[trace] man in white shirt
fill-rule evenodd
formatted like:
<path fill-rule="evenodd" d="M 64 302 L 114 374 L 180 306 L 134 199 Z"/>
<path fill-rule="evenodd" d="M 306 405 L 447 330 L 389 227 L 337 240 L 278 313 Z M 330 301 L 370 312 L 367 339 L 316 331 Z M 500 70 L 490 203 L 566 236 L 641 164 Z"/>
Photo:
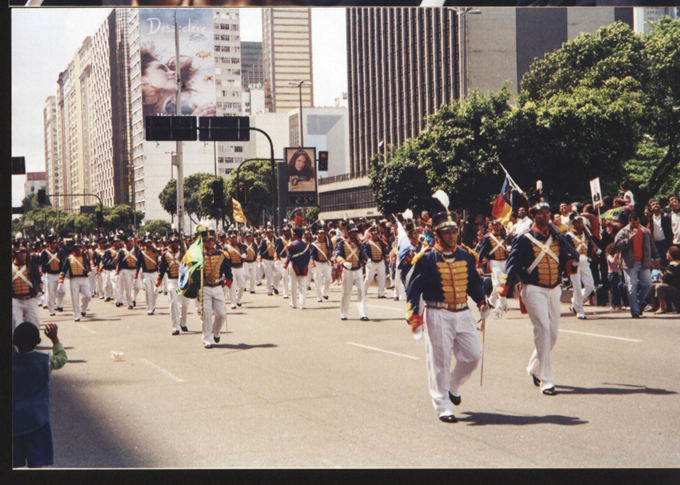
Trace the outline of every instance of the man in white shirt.
<path fill-rule="evenodd" d="M 677 196 L 674 195 L 669 197 L 670 217 L 671 222 L 672 242 L 673 245 L 680 245 L 680 204 Z"/>
<path fill-rule="evenodd" d="M 651 216 L 648 223 L 647 228 L 650 231 L 652 238 L 661 258 L 661 264 L 664 268 L 668 263 L 666 259 L 666 252 L 670 246 L 670 242 L 672 239 L 670 215 L 661 213 L 661 206 L 659 200 L 651 200 L 650 203 Z"/>

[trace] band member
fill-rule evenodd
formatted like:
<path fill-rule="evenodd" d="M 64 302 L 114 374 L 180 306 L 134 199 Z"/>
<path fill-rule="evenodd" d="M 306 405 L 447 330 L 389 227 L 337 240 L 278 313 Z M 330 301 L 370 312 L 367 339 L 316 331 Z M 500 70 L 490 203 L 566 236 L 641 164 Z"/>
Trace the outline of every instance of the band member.
<path fill-rule="evenodd" d="M 261 242 L 258 249 L 258 261 L 261 261 L 264 265 L 264 270 L 266 282 L 267 292 L 270 296 L 274 293 L 278 295 L 279 293 L 277 287 L 281 277 L 281 273 L 275 263 L 277 257 L 276 252 L 276 248 L 277 240 L 274 236 L 274 228 L 269 224 L 266 228 L 266 236 Z"/>
<path fill-rule="evenodd" d="M 65 291 L 57 292 L 59 276 L 63 257 L 62 251 L 59 251 L 56 236 L 49 236 L 47 240 L 48 246 L 41 252 L 40 257 L 41 268 L 46 281 L 47 297 L 47 305 L 50 316 L 54 316 L 56 310 L 63 311 L 63 300 L 65 295 Z"/>
<path fill-rule="evenodd" d="M 339 239 L 334 254 L 335 262 L 342 267 L 342 289 L 343 291 L 341 301 L 341 320 L 347 320 L 347 316 L 351 296 L 352 288 L 356 285 L 358 292 L 358 305 L 361 321 L 368 321 L 364 285 L 364 281 L 362 277 L 362 266 L 366 264 L 367 257 L 362 245 L 358 242 L 359 231 L 356 225 L 350 224 L 348 227 L 348 237 L 345 239 Z"/>
<path fill-rule="evenodd" d="M 572 230 L 566 235 L 576 250 L 579 254 L 578 271 L 571 275 L 571 279 L 573 290 L 572 301 L 572 311 L 577 314 L 577 318 L 583 320 L 587 319 L 583 306 L 584 300 L 586 300 L 594 290 L 594 284 L 593 275 L 590 266 L 590 258 L 594 256 L 596 248 L 585 232 L 583 216 L 576 216 L 571 220 Z"/>
<path fill-rule="evenodd" d="M 396 271 L 395 300 L 406 299 L 405 283 L 407 275 L 412 267 L 412 261 L 416 254 L 420 253 L 424 248 L 423 243 L 420 238 L 420 231 L 411 220 L 405 222 L 404 226 L 404 230 L 408 239 L 402 243 L 397 238 L 396 257 Z"/>
<path fill-rule="evenodd" d="M 317 297 L 317 301 L 321 303 L 322 299 L 328 299 L 328 291 L 332 278 L 332 253 L 333 249 L 328 239 L 324 228 L 320 226 L 317 230 L 317 237 L 311 244 L 310 250 L 311 258 L 311 265 Z"/>
<path fill-rule="evenodd" d="M 279 269 L 283 283 L 283 298 L 286 299 L 289 297 L 289 291 L 291 280 L 289 272 L 284 270 L 283 266 L 288 256 L 288 248 L 291 242 L 291 229 L 285 226 L 282 230 L 281 237 L 277 238 L 275 247 L 276 251 L 276 265 Z"/>
<path fill-rule="evenodd" d="M 509 250 L 504 237 L 502 223 L 498 220 L 492 221 L 492 231 L 484 236 L 475 249 L 478 254 L 478 259 L 480 263 L 485 259 L 489 262 L 493 291 L 490 299 L 490 303 L 495 306 L 500 303 L 500 308 L 507 308 L 507 301 L 505 296 L 498 296 L 497 289 L 500 284 Z"/>
<path fill-rule="evenodd" d="M 95 255 L 95 250 L 97 245 L 95 240 L 90 241 L 84 238 L 82 252 L 87 256 L 89 260 L 91 265 L 91 269 L 88 275 L 89 285 L 91 293 L 91 297 L 96 297 L 96 271 L 93 269 L 97 267 L 96 266 L 93 260 Z"/>
<path fill-rule="evenodd" d="M 111 239 L 111 246 L 106 249 L 99 267 L 99 270 L 103 277 L 104 294 L 106 302 L 114 300 L 116 307 L 122 306 L 122 298 L 120 289 L 120 285 L 117 274 L 117 265 L 118 255 L 121 244 L 120 238 L 116 235 Z"/>
<path fill-rule="evenodd" d="M 161 287 L 165 277 L 166 277 L 170 308 L 170 312 L 172 328 L 172 335 L 179 335 L 180 329 L 185 332 L 189 331 L 186 324 L 187 319 L 188 301 L 183 295 L 177 295 L 179 270 L 180 263 L 183 255 L 180 250 L 180 241 L 178 237 L 172 236 L 169 241 L 169 246 L 160 257 L 159 270 L 158 277 L 156 281 L 156 288 Z"/>
<path fill-rule="evenodd" d="M 86 316 L 87 308 L 89 302 L 91 298 L 91 293 L 88 275 L 91 270 L 90 261 L 86 254 L 82 252 L 83 245 L 75 239 L 72 244 L 72 249 L 71 254 L 64 258 L 59 279 L 59 284 L 63 284 L 65 276 L 69 278 L 69 285 L 74 317 L 74 321 L 80 321 L 81 316 Z M 81 297 L 79 302 L 78 296 Z"/>
<path fill-rule="evenodd" d="M 155 311 L 157 295 L 155 289 L 155 285 L 157 277 L 159 256 L 157 251 L 153 244 L 153 240 L 147 236 L 143 241 L 143 247 L 138 249 L 136 253 L 137 258 L 136 271 L 134 277 L 136 281 L 141 271 L 143 287 L 144 287 L 147 307 L 147 314 L 152 315 Z"/>
<path fill-rule="evenodd" d="M 460 388 L 470 377 L 482 355 L 482 346 L 477 335 L 476 321 L 467 305 L 468 294 L 475 302 L 484 319 L 488 306 L 480 277 L 476 270 L 476 260 L 467 249 L 457 245 L 458 227 L 448 211 L 435 214 L 433 220 L 435 235 L 434 245 L 416 254 L 411 261 L 413 268 L 406 290 L 407 296 L 407 319 L 412 331 L 418 332 L 424 324 L 426 340 L 426 356 L 429 390 L 435 410 L 442 422 L 451 423 L 458 422 L 453 413 L 453 406 L 461 403 Z M 453 371 L 450 370 L 452 352 L 456 360 Z"/>
<path fill-rule="evenodd" d="M 290 304 L 292 308 L 297 308 L 298 302 L 301 309 L 305 309 L 307 288 L 309 280 L 308 269 L 311 255 L 310 250 L 310 245 L 302 241 L 304 230 L 299 227 L 293 228 L 293 240 L 289 245 L 287 253 L 288 255 L 283 267 L 284 271 L 288 271 L 291 279 L 291 288 L 292 298 Z"/>
<path fill-rule="evenodd" d="M 232 274 L 228 260 L 223 252 L 215 248 L 215 230 L 210 230 L 203 233 L 204 253 L 204 266 L 201 271 L 203 272 L 202 305 L 201 317 L 202 321 L 202 342 L 205 349 L 212 348 L 211 336 L 215 343 L 219 343 L 221 329 L 226 319 L 226 304 L 224 296 L 223 285 L 232 286 Z"/>
<path fill-rule="evenodd" d="M 135 305 L 133 298 L 133 286 L 136 281 L 135 277 L 137 269 L 138 256 L 134 246 L 134 238 L 131 236 L 125 240 L 125 246 L 119 250 L 115 275 L 119 277 L 119 285 L 121 296 L 124 297 L 129 309 L 133 309 Z"/>
<path fill-rule="evenodd" d="M 96 239 L 97 246 L 94 250 L 91 262 L 93 270 L 91 273 L 94 274 L 94 284 L 93 288 L 95 288 L 97 296 L 101 299 L 105 299 L 104 290 L 104 277 L 99 269 L 101 265 L 103 256 L 107 248 L 107 239 L 103 236 L 101 236 Z"/>
<path fill-rule="evenodd" d="M 499 296 L 507 296 L 508 285 L 517 274 L 522 284 L 520 292 L 521 303 L 525 306 L 533 327 L 535 348 L 530 358 L 527 371 L 536 386 L 546 395 L 556 395 L 551 367 L 550 352 L 556 342 L 559 330 L 560 304 L 560 275 L 564 270 L 569 274 L 576 272 L 578 265 L 578 254 L 568 240 L 561 233 L 550 228 L 550 206 L 546 201 L 534 201 L 529 211 L 533 222 L 529 230 L 516 237 L 511 248 L 499 289 Z"/>
<path fill-rule="evenodd" d="M 28 254 L 28 249 L 24 241 L 16 241 L 13 249 L 12 272 L 12 286 L 11 290 L 12 302 L 12 332 L 21 323 L 27 321 L 39 326 L 40 322 L 38 304 L 39 294 L 43 291 L 38 258 Z"/>
<path fill-rule="evenodd" d="M 246 283 L 246 287 L 248 288 L 251 294 L 255 294 L 255 288 L 256 280 L 258 280 L 257 255 L 258 249 L 254 241 L 253 232 L 249 230 L 245 232 L 245 242 L 243 245 L 245 249 L 244 267 Z"/>
<path fill-rule="evenodd" d="M 370 239 L 362 245 L 368 257 L 366 268 L 366 273 L 364 282 L 365 292 L 367 293 L 369 287 L 376 275 L 378 280 L 378 290 L 377 294 L 378 298 L 385 298 L 386 267 L 385 262 L 389 252 L 381 239 L 377 226 L 374 225 L 369 228 Z"/>
<path fill-rule="evenodd" d="M 237 229 L 230 229 L 228 233 L 229 238 L 223 243 L 222 250 L 229 261 L 233 277 L 233 283 L 229 288 L 229 292 L 232 310 L 242 305 L 241 300 L 246 287 L 245 278 L 245 270 L 243 266 L 245 258 L 245 247 L 239 243 L 239 233 Z"/>

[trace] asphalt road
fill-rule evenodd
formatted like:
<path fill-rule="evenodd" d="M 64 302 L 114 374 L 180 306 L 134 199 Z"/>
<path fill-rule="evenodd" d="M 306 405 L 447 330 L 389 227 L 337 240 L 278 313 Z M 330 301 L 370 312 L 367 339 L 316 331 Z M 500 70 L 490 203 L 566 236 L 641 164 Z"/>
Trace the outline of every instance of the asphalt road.
<path fill-rule="evenodd" d="M 54 373 L 51 385 L 51 417 L 55 448 L 55 468 L 487 468 L 676 467 L 680 466 L 680 324 L 678 314 L 632 320 L 627 313 L 607 314 L 604 308 L 586 307 L 591 319 L 583 321 L 563 312 L 560 335 L 552 354 L 558 396 L 543 396 L 524 370 L 533 347 L 532 328 L 526 315 L 521 315 L 513 299 L 505 319 L 487 321 L 483 384 L 479 367 L 462 389 L 462 404 L 456 408 L 457 424 L 440 423 L 427 392 L 424 341 L 414 341 L 404 320 L 404 302 L 376 298 L 375 286 L 369 290 L 369 322 L 360 322 L 355 302 L 350 307 L 349 321 L 339 320 L 339 286 L 332 286 L 329 300 L 317 304 L 314 291 L 309 293 L 307 310 L 293 310 L 281 296 L 267 296 L 259 286 L 256 295 L 245 294 L 243 308 L 228 311 L 227 328 L 220 343 L 207 351 L 200 343 L 200 323 L 192 302 L 188 332 L 172 337 L 166 296 L 160 295 L 156 315 L 147 316 L 143 293 L 139 293 L 137 309 L 117 308 L 98 299 L 92 300 L 87 318 L 76 324 L 67 310 L 50 319 L 43 309 L 43 323 L 56 322 L 70 362 Z M 111 351 L 124 352 L 124 361 L 113 361 Z"/>

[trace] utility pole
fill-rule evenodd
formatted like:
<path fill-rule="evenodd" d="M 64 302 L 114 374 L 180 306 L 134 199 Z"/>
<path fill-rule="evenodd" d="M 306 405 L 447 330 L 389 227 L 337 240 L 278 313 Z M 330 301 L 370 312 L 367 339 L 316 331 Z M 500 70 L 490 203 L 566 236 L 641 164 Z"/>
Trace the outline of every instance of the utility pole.
<path fill-rule="evenodd" d="M 183 228 L 184 216 L 184 202 L 183 175 L 182 142 L 178 140 L 176 143 L 177 181 L 177 230 L 180 236 L 181 247 L 184 249 L 184 232 Z M 177 88 L 176 93 L 176 102 L 175 115 L 179 117 L 182 113 L 181 91 L 182 87 L 180 58 L 179 49 L 179 34 L 177 22 L 177 10 L 175 10 L 175 49 L 176 59 L 175 64 L 176 84 Z"/>

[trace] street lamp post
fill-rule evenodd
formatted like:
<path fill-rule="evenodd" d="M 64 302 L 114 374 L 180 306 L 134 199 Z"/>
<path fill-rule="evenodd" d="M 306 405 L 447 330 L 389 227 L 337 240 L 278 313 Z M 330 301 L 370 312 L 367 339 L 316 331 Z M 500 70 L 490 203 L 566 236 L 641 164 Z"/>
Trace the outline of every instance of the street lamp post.
<path fill-rule="evenodd" d="M 311 85 L 311 81 L 306 80 L 302 80 L 298 82 L 290 82 L 289 85 L 293 86 L 297 86 L 299 90 L 299 104 L 300 134 L 299 138 L 300 142 L 299 146 L 304 148 L 303 135 L 303 127 L 302 108 L 303 110 L 302 101 L 302 85 Z"/>

